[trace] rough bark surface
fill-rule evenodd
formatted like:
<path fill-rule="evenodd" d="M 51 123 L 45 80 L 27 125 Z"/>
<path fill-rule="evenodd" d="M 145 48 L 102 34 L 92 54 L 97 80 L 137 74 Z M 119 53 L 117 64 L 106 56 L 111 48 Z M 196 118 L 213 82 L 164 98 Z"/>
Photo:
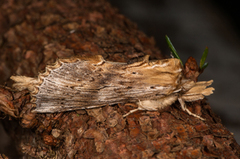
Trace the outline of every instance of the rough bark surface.
<path fill-rule="evenodd" d="M 150 112 L 146 111 L 140 111 L 123 118 L 122 115 L 124 111 L 132 109 L 135 105 L 131 104 L 108 106 L 96 109 L 47 114 L 34 114 L 29 111 L 32 107 L 28 90 L 17 92 L 6 86 L 11 84 L 9 77 L 13 75 L 23 75 L 33 77 L 37 75 L 39 71 L 43 71 L 46 65 L 52 63 L 58 58 L 66 58 L 75 55 L 87 56 L 99 54 L 109 61 L 117 61 L 122 62 L 130 60 L 134 61 L 148 53 L 153 58 L 159 59 L 163 58 L 160 52 L 154 45 L 154 40 L 137 29 L 136 25 L 117 12 L 109 3 L 104 0 L 93 1 L 89 0 L 76 1 L 72 0 L 55 0 L 11 1 L 5 0 L 0 2 L 0 84 L 5 86 L 0 88 L 0 116 L 7 117 L 3 121 L 8 133 L 16 143 L 20 155 L 30 158 L 152 158 L 231 158 L 240 158 L 240 148 L 230 132 L 223 126 L 219 117 L 214 114 L 206 100 L 188 103 L 187 107 L 193 112 L 204 117 L 207 121 L 202 121 L 181 110 L 177 102 L 173 105 L 161 111 Z M 195 79 L 194 70 L 185 73 Z M 0 158 L 5 158 L 1 154 Z"/>

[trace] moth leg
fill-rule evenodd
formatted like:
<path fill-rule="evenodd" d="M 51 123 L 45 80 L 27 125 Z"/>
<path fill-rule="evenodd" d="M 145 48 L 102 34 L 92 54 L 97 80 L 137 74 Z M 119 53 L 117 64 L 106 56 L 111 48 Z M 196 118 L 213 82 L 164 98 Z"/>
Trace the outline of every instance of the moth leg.
<path fill-rule="evenodd" d="M 139 110 L 141 110 L 138 105 L 138 108 L 132 110 L 127 113 L 128 114 L 123 115 L 123 117 L 125 117 Z M 140 106 L 142 104 L 140 100 L 138 98 L 139 102 Z"/>
<path fill-rule="evenodd" d="M 123 117 L 125 117 L 139 110 L 138 108 L 136 109 L 134 109 L 128 112 L 127 114 L 123 115 Z"/>
<path fill-rule="evenodd" d="M 188 114 L 193 116 L 202 120 L 206 120 L 205 119 L 189 111 L 189 108 L 188 110 L 185 104 L 185 103 L 182 98 L 178 98 L 178 100 L 181 106 L 182 110 L 187 112 Z"/>

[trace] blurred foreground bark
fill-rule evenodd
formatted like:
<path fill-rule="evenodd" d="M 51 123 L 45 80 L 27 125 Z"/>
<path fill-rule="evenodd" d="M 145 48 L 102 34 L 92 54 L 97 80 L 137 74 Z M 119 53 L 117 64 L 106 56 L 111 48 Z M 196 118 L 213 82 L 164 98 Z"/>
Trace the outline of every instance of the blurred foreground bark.
<path fill-rule="evenodd" d="M 49 114 L 34 114 L 30 111 L 32 107 L 28 91 L 16 92 L 10 88 L 12 82 L 8 79 L 12 75 L 23 75 L 33 77 L 44 70 L 45 66 L 52 63 L 58 58 L 66 58 L 76 55 L 87 56 L 101 54 L 106 60 L 124 62 L 129 60 L 134 61 L 147 54 L 151 55 L 151 58 L 158 59 L 164 58 L 155 46 L 153 38 L 148 38 L 145 34 L 138 30 L 137 26 L 120 14 L 104 0 L 93 1 L 87 0 L 76 1 L 70 0 L 13 1 L 4 0 L 0 2 L 0 84 L 5 86 L 0 88 L 0 116 L 6 118 L 2 121 L 8 133 L 12 138 L 20 155 L 30 158 L 152 158 L 204 158 L 215 157 L 240 158 L 240 149 L 233 136 L 222 124 L 220 118 L 214 114 L 206 100 L 188 103 L 189 110 L 201 116 L 207 120 L 203 121 L 189 115 L 181 110 L 177 102 L 172 106 L 158 112 L 139 111 L 125 118 L 121 116 L 136 106 L 132 104 L 122 104 L 95 109 Z"/>

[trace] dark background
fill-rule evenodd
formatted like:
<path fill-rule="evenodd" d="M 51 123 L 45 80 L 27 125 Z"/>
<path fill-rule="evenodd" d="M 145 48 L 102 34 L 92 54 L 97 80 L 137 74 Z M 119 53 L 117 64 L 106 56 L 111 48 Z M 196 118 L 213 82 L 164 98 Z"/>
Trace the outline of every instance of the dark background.
<path fill-rule="evenodd" d="M 114 0 L 110 0 L 111 4 L 119 9 L 120 12 L 133 21 L 137 23 L 138 27 L 149 36 L 153 36 L 156 40 L 156 44 L 164 54 L 169 55 L 170 52 L 165 41 L 165 35 L 168 35 L 176 48 L 181 59 L 185 62 L 188 57 L 192 56 L 199 61 L 206 46 L 209 48 L 209 54 L 207 60 L 210 63 L 208 67 L 201 76 L 199 80 L 209 80 L 214 79 L 213 87 L 215 87 L 215 93 L 208 98 L 210 104 L 215 113 L 217 113 L 221 118 L 224 124 L 229 130 L 235 134 L 235 138 L 239 144 L 240 142 L 240 89 L 240 24 L 239 17 L 240 17 L 238 1 L 228 0 L 229 1 L 219 0 L 150 0 L 122 0 L 118 1 Z M 0 153 L 7 149 L 11 152 L 13 150 L 9 149 L 9 145 L 13 145 L 7 136 L 3 133 L 3 129 L 0 124 Z"/>
<path fill-rule="evenodd" d="M 120 12 L 133 21 L 137 23 L 138 27 L 149 36 L 153 36 L 156 40 L 156 44 L 164 54 L 169 55 L 170 51 L 165 40 L 165 35 L 168 35 L 173 43 L 182 61 L 185 62 L 189 56 L 192 56 L 199 62 L 205 47 L 208 46 L 209 50 L 207 61 L 209 65 L 202 75 L 200 76 L 199 80 L 214 80 L 213 87 L 216 89 L 213 95 L 209 96 L 208 100 L 212 108 L 221 118 L 223 123 L 230 131 L 234 133 L 236 141 L 240 144 L 240 94 L 240 32 L 240 11 L 237 1 L 230 0 L 226 1 L 222 0 L 156 0 L 124 0 L 118 1 L 114 0 L 110 0 L 111 4 L 119 9 Z"/>

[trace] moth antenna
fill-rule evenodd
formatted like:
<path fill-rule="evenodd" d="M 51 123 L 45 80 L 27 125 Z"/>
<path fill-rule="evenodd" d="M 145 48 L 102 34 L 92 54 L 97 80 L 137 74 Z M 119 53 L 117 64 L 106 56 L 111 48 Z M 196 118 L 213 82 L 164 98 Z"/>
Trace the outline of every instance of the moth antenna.
<path fill-rule="evenodd" d="M 200 119 L 204 121 L 205 119 L 189 111 L 189 108 L 188 110 L 185 104 L 185 103 L 182 98 L 178 98 L 178 100 L 181 106 L 182 110 L 187 112 L 188 114 Z"/>

